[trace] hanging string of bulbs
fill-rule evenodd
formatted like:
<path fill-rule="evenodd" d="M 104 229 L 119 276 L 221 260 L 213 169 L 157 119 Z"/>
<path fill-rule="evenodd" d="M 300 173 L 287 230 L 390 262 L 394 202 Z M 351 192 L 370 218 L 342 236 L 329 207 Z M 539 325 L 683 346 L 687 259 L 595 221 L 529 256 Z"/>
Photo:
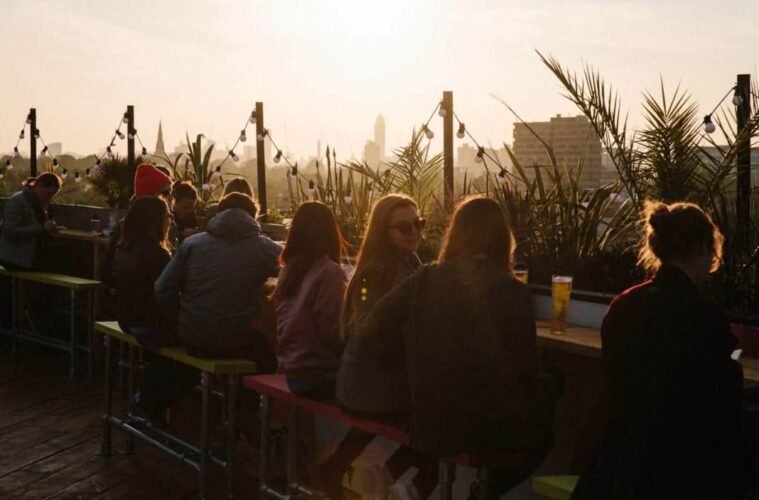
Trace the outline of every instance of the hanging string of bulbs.
<path fill-rule="evenodd" d="M 5 165 L 5 170 L 12 170 L 14 167 L 12 160 L 13 159 L 21 156 L 19 149 L 19 145 L 25 137 L 25 133 L 27 125 L 31 126 L 31 115 L 27 115 L 27 116 L 21 129 L 16 143 L 13 148 L 12 152 L 6 160 Z M 4 175 L 4 171 L 0 169 L 0 179 L 2 179 Z"/>
<path fill-rule="evenodd" d="M 733 93 L 732 104 L 737 107 L 742 105 L 744 101 L 740 87 L 736 84 L 725 94 L 710 113 L 704 116 L 703 124 L 704 130 L 707 134 L 713 133 L 716 129 L 716 127 L 712 120 L 712 115 L 716 112 L 731 93 Z"/>

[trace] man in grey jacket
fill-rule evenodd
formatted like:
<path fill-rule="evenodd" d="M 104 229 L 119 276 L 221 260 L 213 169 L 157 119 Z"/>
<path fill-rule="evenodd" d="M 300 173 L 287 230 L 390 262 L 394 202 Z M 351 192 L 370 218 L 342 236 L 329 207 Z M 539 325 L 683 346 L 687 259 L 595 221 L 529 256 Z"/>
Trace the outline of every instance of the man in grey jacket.
<path fill-rule="evenodd" d="M 261 288 L 267 278 L 277 275 L 281 246 L 263 235 L 255 216 L 257 211 L 255 204 L 251 198 L 238 192 L 223 197 L 219 204 L 217 215 L 209 221 L 206 231 L 187 238 L 155 283 L 155 296 L 159 307 L 178 312 L 179 337 L 190 353 L 198 356 L 220 358 L 228 357 L 253 359 L 258 363 L 261 372 L 273 371 L 277 362 L 263 334 L 253 329 L 253 321 L 259 314 L 258 300 Z"/>

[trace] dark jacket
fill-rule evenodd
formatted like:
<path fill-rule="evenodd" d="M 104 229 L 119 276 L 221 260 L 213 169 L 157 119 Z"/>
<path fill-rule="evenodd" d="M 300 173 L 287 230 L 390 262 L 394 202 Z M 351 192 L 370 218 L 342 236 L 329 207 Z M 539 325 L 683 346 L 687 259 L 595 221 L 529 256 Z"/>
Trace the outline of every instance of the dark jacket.
<path fill-rule="evenodd" d="M 121 326 L 127 330 L 131 327 L 156 327 L 161 330 L 166 326 L 159 312 L 154 296 L 154 283 L 170 260 L 171 256 L 167 250 L 157 245 L 138 245 L 119 248 L 116 253 L 114 264 L 115 285 L 118 304 L 118 319 Z"/>
<path fill-rule="evenodd" d="M 34 268 L 35 259 L 46 236 L 46 232 L 43 225 L 48 219 L 47 214 L 31 188 L 25 188 L 10 197 L 7 201 L 4 208 L 4 221 L 2 231 L 0 235 L 0 261 L 24 268 Z"/>
<path fill-rule="evenodd" d="M 538 418 L 537 378 L 538 368 L 535 325 L 530 298 L 526 286 L 482 257 L 475 257 L 434 265 L 425 266 L 379 301 L 367 321 L 367 335 L 380 335 L 382 344 L 394 349 L 399 341 L 404 346 L 411 394 L 411 444 L 421 452 L 438 455 L 484 450 L 529 448 L 544 440 L 547 431 Z"/>
<path fill-rule="evenodd" d="M 254 317 L 258 315 L 258 300 L 261 288 L 266 279 L 277 275 L 281 246 L 261 234 L 260 226 L 250 215 L 239 209 L 228 209 L 218 214 L 209 221 L 206 231 L 186 238 L 155 284 L 156 299 L 160 307 L 170 311 L 179 311 L 178 333 L 181 343 L 206 356 L 230 357 L 248 342 Z"/>
<path fill-rule="evenodd" d="M 322 257 L 314 263 L 304 277 L 297 291 L 292 297 L 276 299 L 277 344 L 276 351 L 279 369 L 289 375 L 336 375 L 340 362 L 342 343 L 339 330 L 340 317 L 344 296 L 346 278 L 341 266 L 326 257 Z M 280 273 L 280 281 L 291 269 L 287 264 Z"/>
<path fill-rule="evenodd" d="M 392 351 L 386 346 L 381 356 L 377 336 L 364 335 L 364 322 L 372 308 L 386 292 L 387 284 L 382 282 L 383 270 L 378 267 L 368 267 L 362 277 L 355 278 L 360 280 L 360 286 L 354 288 L 351 296 L 345 298 L 351 303 L 352 313 L 342 333 L 346 343 L 342 356 L 336 384 L 336 398 L 343 408 L 356 414 L 396 417 L 407 415 L 410 410 L 410 399 L 406 369 L 405 354 L 402 343 L 397 343 Z M 409 276 L 421 264 L 415 254 L 411 259 L 403 260 L 394 284 Z"/>
<path fill-rule="evenodd" d="M 728 320 L 717 306 L 705 300 L 687 276 L 675 267 L 663 266 L 653 279 L 623 292 L 613 300 L 602 324 L 603 358 L 606 385 L 604 438 L 594 463 L 581 480 L 574 498 L 612 499 L 639 499 L 741 498 L 744 453 L 740 444 L 740 413 L 743 378 L 740 365 L 729 357 L 737 343 L 730 333 Z"/>

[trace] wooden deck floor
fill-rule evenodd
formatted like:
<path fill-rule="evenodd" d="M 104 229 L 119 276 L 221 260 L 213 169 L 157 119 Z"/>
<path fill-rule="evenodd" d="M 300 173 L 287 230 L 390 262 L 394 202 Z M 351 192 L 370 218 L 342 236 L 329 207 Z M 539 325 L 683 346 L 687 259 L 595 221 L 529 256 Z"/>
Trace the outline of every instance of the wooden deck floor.
<path fill-rule="evenodd" d="M 60 356 L 36 349 L 23 351 L 18 374 L 15 378 L 8 344 L 3 339 L 0 343 L 0 499 L 186 499 L 197 498 L 197 476 L 194 470 L 144 443 L 137 442 L 137 453 L 133 455 L 115 455 L 109 458 L 98 457 L 100 438 L 100 414 L 102 406 L 102 386 L 99 376 L 90 381 L 85 378 L 73 382 L 66 379 L 65 361 Z M 238 498 L 255 498 L 256 482 L 256 451 L 243 441 L 238 447 L 239 478 L 238 483 Z M 192 400 L 174 411 L 172 425 L 196 430 L 197 408 Z M 221 498 L 224 491 L 221 472 L 212 467 L 210 498 Z M 123 447 L 124 434 L 114 429 L 114 450 Z M 118 408 L 125 403 L 123 396 L 116 391 Z"/>

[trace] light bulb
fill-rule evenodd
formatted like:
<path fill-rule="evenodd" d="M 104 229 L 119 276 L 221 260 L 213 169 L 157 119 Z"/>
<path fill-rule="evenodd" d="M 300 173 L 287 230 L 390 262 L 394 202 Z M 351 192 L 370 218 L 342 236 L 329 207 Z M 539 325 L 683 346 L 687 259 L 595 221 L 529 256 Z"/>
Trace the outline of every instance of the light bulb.
<path fill-rule="evenodd" d="M 81 178 L 79 173 L 77 172 L 76 171 L 74 179 L 77 183 L 81 182 Z"/>
<path fill-rule="evenodd" d="M 251 124 L 255 124 L 257 119 L 256 116 L 256 110 L 254 109 L 251 113 L 249 120 L 249 121 Z"/>
<path fill-rule="evenodd" d="M 40 137 L 40 133 L 39 129 L 36 129 L 34 134 L 36 139 L 39 139 Z"/>
<path fill-rule="evenodd" d="M 20 155 L 20 154 L 19 150 L 17 146 L 14 146 L 14 156 L 19 157 Z"/>
<path fill-rule="evenodd" d="M 91 177 L 90 176 L 91 169 L 89 168 L 88 167 L 85 171 L 85 177 L 87 178 Z"/>
<path fill-rule="evenodd" d="M 501 168 L 499 172 L 496 175 L 496 181 L 498 182 L 505 183 L 506 181 L 506 175 L 507 173 L 505 169 Z"/>
<path fill-rule="evenodd" d="M 122 122 L 126 124 L 127 122 L 128 124 L 129 120 L 128 112 L 125 112 L 122 119 Z"/>
<path fill-rule="evenodd" d="M 128 136 L 129 139 L 132 140 L 135 138 L 137 132 L 135 129 L 134 131 L 129 133 Z"/>
<path fill-rule="evenodd" d="M 53 169 L 56 170 L 59 168 L 59 164 L 57 159 L 53 159 L 52 164 Z M 65 168 L 64 171 L 65 173 Z"/>
<path fill-rule="evenodd" d="M 8 168 L 12 168 L 12 164 L 10 159 L 7 159 L 6 162 L 6 167 Z"/>
<path fill-rule="evenodd" d="M 308 191 L 308 192 L 310 196 L 314 195 L 314 194 L 316 190 L 315 184 L 313 180 L 311 180 L 310 182 L 309 180 Z"/>
<path fill-rule="evenodd" d="M 442 102 L 441 102 L 439 107 L 438 114 L 440 117 L 444 117 L 447 115 L 447 111 Z"/>
<path fill-rule="evenodd" d="M 68 175 L 67 169 L 64 169 L 61 175 L 62 180 L 63 179 L 65 179 L 69 176 Z"/>
<path fill-rule="evenodd" d="M 25 131 L 22 129 L 19 134 L 19 139 L 24 139 L 25 135 Z"/>
<path fill-rule="evenodd" d="M 31 114 L 29 114 L 26 119 L 26 124 L 31 124 L 32 121 Z"/>
<path fill-rule="evenodd" d="M 240 133 L 239 140 L 242 142 L 246 142 L 247 138 L 245 129 L 242 129 Z"/>
<path fill-rule="evenodd" d="M 741 106 L 743 103 L 743 98 L 740 94 L 738 90 L 737 88 L 732 99 L 733 104 L 736 106 Z"/>
<path fill-rule="evenodd" d="M 116 136 L 120 139 L 122 140 L 126 137 L 125 136 L 121 131 L 117 129 L 115 132 Z"/>
<path fill-rule="evenodd" d="M 108 157 L 109 158 L 113 158 L 113 154 L 111 148 L 111 146 L 108 146 L 106 149 L 106 154 Z"/>
<path fill-rule="evenodd" d="M 262 132 L 257 135 L 257 140 L 261 143 L 264 139 L 267 134 L 268 136 L 268 130 L 264 129 Z"/>
<path fill-rule="evenodd" d="M 238 162 L 239 161 L 239 157 L 232 149 L 229 154 L 232 159 L 234 162 Z"/>
<path fill-rule="evenodd" d="M 484 147 L 479 147 L 476 155 L 474 159 L 475 163 L 479 163 L 483 162 L 483 157 L 485 152 Z"/>
<path fill-rule="evenodd" d="M 216 180 L 220 178 L 222 176 L 221 171 L 221 166 L 217 166 L 214 172 L 212 173 L 211 178 L 212 180 Z"/>
<path fill-rule="evenodd" d="M 48 146 L 44 146 L 40 153 L 43 157 L 44 156 L 47 154 L 48 150 Z"/>
<path fill-rule="evenodd" d="M 2 171 L 0 171 L 0 179 L 3 179 L 4 175 Z"/>
<path fill-rule="evenodd" d="M 350 205 L 352 202 L 352 196 L 349 194 L 344 196 L 344 201 L 346 205 Z"/>
<path fill-rule="evenodd" d="M 427 138 L 430 139 L 434 138 L 434 132 L 425 125 L 424 124 L 423 130 Z"/>
<path fill-rule="evenodd" d="M 464 123 L 460 123 L 459 126 L 457 133 L 458 134 L 456 134 L 459 139 L 463 139 L 464 138 L 466 134 L 466 130 L 465 125 Z"/>
<path fill-rule="evenodd" d="M 714 124 L 711 119 L 711 115 L 706 115 L 704 118 L 704 131 L 709 134 L 713 133 L 716 129 L 715 125 Z"/>
<path fill-rule="evenodd" d="M 282 157 L 282 151 L 280 150 L 279 149 L 273 159 L 274 164 L 275 163 L 279 163 Z"/>
<path fill-rule="evenodd" d="M 296 162 L 296 165 L 292 167 L 290 171 L 291 175 L 296 176 L 298 175 L 298 167 Z"/>
<path fill-rule="evenodd" d="M 201 187 L 203 191 L 208 191 L 210 188 L 209 184 L 207 183 L 203 183 Z"/>
<path fill-rule="evenodd" d="M 142 156 L 148 156 L 149 153 L 148 152 L 146 147 L 142 147 L 142 153 L 141 151 Z"/>

